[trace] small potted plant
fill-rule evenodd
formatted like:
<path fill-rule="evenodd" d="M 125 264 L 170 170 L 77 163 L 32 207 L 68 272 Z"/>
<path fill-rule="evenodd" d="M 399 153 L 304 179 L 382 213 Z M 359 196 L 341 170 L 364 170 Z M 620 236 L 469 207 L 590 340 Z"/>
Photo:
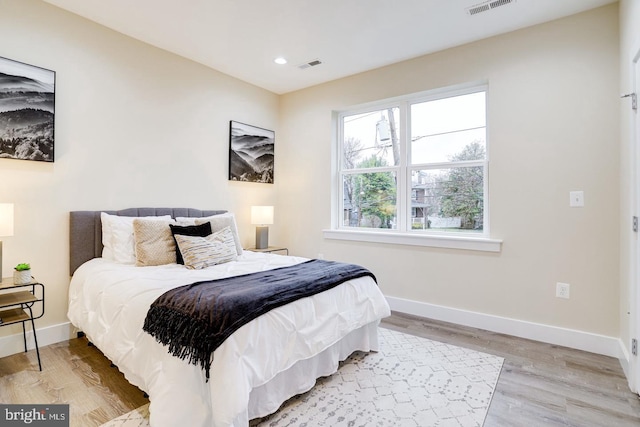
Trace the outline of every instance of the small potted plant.
<path fill-rule="evenodd" d="M 19 284 L 26 284 L 31 283 L 32 279 L 30 264 L 28 263 L 20 263 L 15 267 L 14 276 L 14 284 L 18 285 Z"/>

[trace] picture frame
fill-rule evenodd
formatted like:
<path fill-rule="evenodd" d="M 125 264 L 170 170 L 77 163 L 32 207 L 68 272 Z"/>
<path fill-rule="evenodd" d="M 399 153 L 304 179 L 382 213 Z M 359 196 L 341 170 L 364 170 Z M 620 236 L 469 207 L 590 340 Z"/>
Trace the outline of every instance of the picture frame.
<path fill-rule="evenodd" d="M 50 70 L 2 57 L 0 57 L 0 159 L 5 158 L 46 162 L 54 162 L 55 156 L 55 140 L 54 136 L 55 114 L 55 71 Z"/>
<path fill-rule="evenodd" d="M 230 121 L 229 140 L 229 180 L 236 181 L 264 183 L 273 184 L 274 180 L 275 138 L 275 132 L 270 130 L 235 121 Z"/>

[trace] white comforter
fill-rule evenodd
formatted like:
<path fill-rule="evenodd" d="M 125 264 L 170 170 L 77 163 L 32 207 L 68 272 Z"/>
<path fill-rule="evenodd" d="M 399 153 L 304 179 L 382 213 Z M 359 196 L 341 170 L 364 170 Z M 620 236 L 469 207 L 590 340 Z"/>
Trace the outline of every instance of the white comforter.
<path fill-rule="evenodd" d="M 150 394 L 151 426 L 246 426 L 248 418 L 247 409 L 251 390 L 264 384 L 299 361 L 309 359 L 336 343 L 350 332 L 389 315 L 389 306 L 373 280 L 368 277 L 359 278 L 327 291 L 275 309 L 240 328 L 215 351 L 210 381 L 206 383 L 203 369 L 168 354 L 167 349 L 142 330 L 147 310 L 153 301 L 167 290 L 200 280 L 213 279 L 271 269 L 303 262 L 305 258 L 245 252 L 237 261 L 201 270 L 190 270 L 175 264 L 156 267 L 137 267 L 113 263 L 99 258 L 87 262 L 76 271 L 70 284 L 68 316 L 72 324 L 84 332 L 124 374 L 129 381 Z"/>

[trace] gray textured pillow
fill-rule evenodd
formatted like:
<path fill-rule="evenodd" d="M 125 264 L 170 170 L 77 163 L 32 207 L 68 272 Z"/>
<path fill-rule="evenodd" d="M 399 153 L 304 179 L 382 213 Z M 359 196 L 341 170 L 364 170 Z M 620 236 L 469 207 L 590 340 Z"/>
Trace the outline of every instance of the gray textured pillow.
<path fill-rule="evenodd" d="M 176 246 L 169 225 L 175 222 L 172 220 L 156 220 L 134 219 L 133 224 L 136 266 L 153 266 L 169 264 L 176 262 Z"/>
<path fill-rule="evenodd" d="M 174 236 L 184 260 L 184 265 L 189 269 L 201 269 L 220 264 L 236 260 L 237 256 L 234 238 L 230 227 L 226 227 L 221 230 L 205 237 L 196 236 L 178 235 Z"/>
<path fill-rule="evenodd" d="M 216 215 L 210 217 L 196 218 L 195 222 L 196 226 L 207 222 L 211 223 L 212 232 L 215 233 L 225 228 L 225 227 L 229 227 L 234 239 L 237 255 L 242 255 L 243 251 L 242 245 L 241 245 L 237 228 L 234 215 L 231 213 L 226 213 L 222 214 Z"/>

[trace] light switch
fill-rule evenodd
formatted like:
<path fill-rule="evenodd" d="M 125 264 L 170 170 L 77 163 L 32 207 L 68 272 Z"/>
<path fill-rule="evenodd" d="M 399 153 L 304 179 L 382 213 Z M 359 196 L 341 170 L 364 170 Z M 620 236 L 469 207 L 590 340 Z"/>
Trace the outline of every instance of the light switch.
<path fill-rule="evenodd" d="M 570 207 L 583 207 L 584 205 L 584 192 L 582 191 L 571 191 L 570 194 Z"/>

